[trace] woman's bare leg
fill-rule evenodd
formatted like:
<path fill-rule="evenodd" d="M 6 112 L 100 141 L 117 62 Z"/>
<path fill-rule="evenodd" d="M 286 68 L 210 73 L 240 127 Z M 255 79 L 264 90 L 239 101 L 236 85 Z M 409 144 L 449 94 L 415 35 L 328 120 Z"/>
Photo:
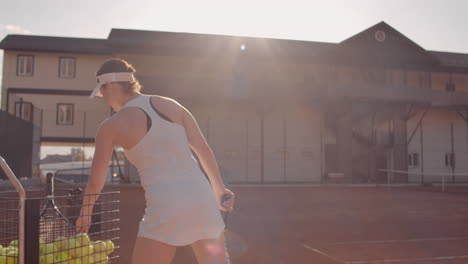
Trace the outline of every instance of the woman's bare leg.
<path fill-rule="evenodd" d="M 134 248 L 133 253 L 132 260 L 132 264 L 170 264 L 175 255 L 176 250 L 176 246 L 169 245 L 159 241 L 146 238 L 142 237 L 137 237 Z"/>
<path fill-rule="evenodd" d="M 228 264 L 226 254 L 224 239 L 224 234 L 221 234 L 219 238 L 215 239 L 205 239 L 199 240 L 195 242 L 191 245 L 195 255 L 197 259 L 198 264 Z"/>

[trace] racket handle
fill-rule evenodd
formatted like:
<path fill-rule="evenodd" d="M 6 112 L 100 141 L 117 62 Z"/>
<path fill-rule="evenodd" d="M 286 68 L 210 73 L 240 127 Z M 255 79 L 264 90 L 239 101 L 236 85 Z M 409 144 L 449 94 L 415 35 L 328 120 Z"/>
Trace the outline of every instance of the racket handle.
<path fill-rule="evenodd" d="M 232 195 L 228 194 L 224 194 L 222 197 L 222 203 L 223 203 L 228 200 L 232 198 Z"/>
<path fill-rule="evenodd" d="M 46 191 L 48 196 L 52 196 L 54 193 L 54 177 L 53 173 L 50 173 L 50 172 L 46 174 Z"/>

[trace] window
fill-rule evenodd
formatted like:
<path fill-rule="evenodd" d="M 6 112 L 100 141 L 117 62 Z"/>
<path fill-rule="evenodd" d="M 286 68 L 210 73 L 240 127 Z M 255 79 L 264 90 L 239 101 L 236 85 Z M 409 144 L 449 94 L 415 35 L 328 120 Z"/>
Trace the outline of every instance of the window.
<path fill-rule="evenodd" d="M 17 76 L 33 76 L 34 62 L 34 57 L 31 55 L 18 55 L 17 60 Z"/>
<path fill-rule="evenodd" d="M 446 153 L 445 156 L 445 166 L 448 168 L 455 168 L 455 153 Z"/>
<path fill-rule="evenodd" d="M 420 162 L 419 157 L 419 153 L 409 153 L 408 156 L 408 166 L 411 167 L 419 167 Z"/>
<path fill-rule="evenodd" d="M 15 102 L 15 116 L 20 118 L 24 120 L 31 121 L 32 119 L 32 112 L 33 106 L 32 108 L 32 104 L 33 103 L 20 101 L 21 102 Z"/>
<path fill-rule="evenodd" d="M 59 77 L 64 78 L 75 78 L 75 58 L 71 57 L 60 57 L 59 62 Z"/>
<path fill-rule="evenodd" d="M 72 104 L 59 103 L 58 105 L 57 103 L 57 125 L 73 125 L 74 107 L 74 105 Z"/>

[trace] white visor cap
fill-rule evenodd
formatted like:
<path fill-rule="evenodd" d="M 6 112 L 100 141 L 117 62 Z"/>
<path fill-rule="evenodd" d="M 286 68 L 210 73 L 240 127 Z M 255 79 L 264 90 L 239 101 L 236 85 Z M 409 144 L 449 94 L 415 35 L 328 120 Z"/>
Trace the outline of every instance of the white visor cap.
<path fill-rule="evenodd" d="M 133 73 L 129 72 L 116 72 L 114 73 L 108 73 L 97 76 L 97 85 L 92 92 L 90 96 L 92 98 L 97 96 L 98 97 L 102 97 L 102 93 L 100 91 L 100 87 L 105 84 L 107 83 L 116 82 L 131 82 L 135 81 L 135 79 Z"/>

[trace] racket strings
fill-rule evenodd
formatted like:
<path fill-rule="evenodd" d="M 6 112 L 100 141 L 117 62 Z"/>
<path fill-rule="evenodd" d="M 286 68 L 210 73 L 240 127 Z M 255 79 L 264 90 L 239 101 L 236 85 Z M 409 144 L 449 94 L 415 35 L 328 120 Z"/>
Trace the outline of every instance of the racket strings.
<path fill-rule="evenodd" d="M 57 237 L 64 236 L 68 237 L 69 236 L 74 235 L 74 231 L 73 227 L 71 227 L 69 222 L 64 218 L 60 215 L 56 213 L 52 214 L 43 215 L 40 219 L 39 225 L 40 231 L 40 237 L 46 242 L 53 242 Z"/>
<path fill-rule="evenodd" d="M 40 230 L 40 238 L 47 242 L 53 242 L 57 237 L 74 235 L 74 227 L 70 220 L 61 212 L 59 208 L 56 204 L 53 197 L 47 199 L 45 205 L 40 214 L 39 226 Z"/>

